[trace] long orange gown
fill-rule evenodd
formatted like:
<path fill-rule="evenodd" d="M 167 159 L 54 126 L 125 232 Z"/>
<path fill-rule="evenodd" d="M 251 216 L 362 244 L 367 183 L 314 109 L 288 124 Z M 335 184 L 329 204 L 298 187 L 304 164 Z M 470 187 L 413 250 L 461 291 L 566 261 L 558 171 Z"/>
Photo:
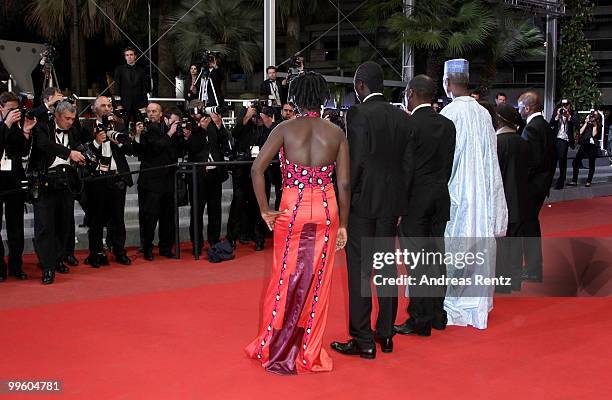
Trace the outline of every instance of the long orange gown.
<path fill-rule="evenodd" d="M 312 167 L 289 163 L 281 148 L 280 159 L 283 176 L 283 189 L 280 209 L 289 211 L 276 219 L 274 231 L 274 251 L 272 271 L 263 306 L 263 319 L 258 337 L 244 349 L 248 356 L 259 361 L 267 371 L 283 375 L 332 370 L 332 359 L 322 347 L 323 334 L 326 323 L 337 232 L 339 224 L 338 207 L 332 181 L 334 165 Z"/>

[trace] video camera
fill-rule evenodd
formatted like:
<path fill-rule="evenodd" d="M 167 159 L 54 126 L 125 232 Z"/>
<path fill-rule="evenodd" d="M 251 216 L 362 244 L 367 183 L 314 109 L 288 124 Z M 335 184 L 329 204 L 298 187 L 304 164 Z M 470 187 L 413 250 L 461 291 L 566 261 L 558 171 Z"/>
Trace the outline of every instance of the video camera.
<path fill-rule="evenodd" d="M 204 74 L 207 74 L 211 64 L 216 60 L 220 58 L 221 53 L 217 51 L 213 51 L 208 49 L 203 49 L 201 52 L 200 61 Z"/>
<path fill-rule="evenodd" d="M 51 45 L 47 43 L 44 48 L 41 54 L 40 53 L 41 59 L 40 64 L 42 65 L 51 64 L 55 61 L 54 60 L 58 58 L 58 53 L 56 49 Z"/>

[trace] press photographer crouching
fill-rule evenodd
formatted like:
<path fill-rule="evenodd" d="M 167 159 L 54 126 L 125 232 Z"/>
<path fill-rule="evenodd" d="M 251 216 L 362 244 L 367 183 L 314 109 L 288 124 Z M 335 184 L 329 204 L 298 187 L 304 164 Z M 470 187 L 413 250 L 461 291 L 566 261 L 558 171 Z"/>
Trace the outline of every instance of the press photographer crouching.
<path fill-rule="evenodd" d="M 74 194 L 81 188 L 75 168 L 71 163 L 82 166 L 87 160 L 82 152 L 86 152 L 79 139 L 77 129 L 73 126 L 76 116 L 76 108 L 67 101 L 60 101 L 54 107 L 54 120 L 51 130 L 49 124 L 42 122 L 37 123 L 33 131 L 33 145 L 28 172 L 31 183 L 30 193 L 34 210 L 35 236 L 35 249 L 43 269 L 42 284 L 50 284 L 54 282 L 56 272 L 64 274 L 69 272 L 69 268 L 63 264 L 69 241 L 75 239 L 70 234 L 71 230 L 69 224 L 73 223 L 74 207 Z"/>
<path fill-rule="evenodd" d="M 194 188 L 191 180 L 188 181 L 191 207 L 196 207 L 196 216 L 198 223 L 198 230 L 194 231 L 193 213 L 191 214 L 190 229 L 190 236 L 194 250 L 199 248 L 200 254 L 203 247 L 203 213 L 206 206 L 208 215 L 207 238 L 209 246 L 213 246 L 220 241 L 222 218 L 222 185 L 229 177 L 227 167 L 217 166 L 197 166 L 197 196 L 198 204 L 194 206 L 192 195 Z M 224 154 L 228 154 L 231 150 L 228 132 L 224 126 L 220 115 L 213 113 L 206 113 L 202 115 L 192 109 L 191 115 L 195 125 L 191 130 L 183 128 L 183 133 L 186 139 L 185 144 L 189 162 L 218 162 L 224 160 Z"/>
<path fill-rule="evenodd" d="M 259 208 L 251 182 L 250 171 L 251 165 L 243 165 L 232 168 L 233 188 L 233 195 L 228 222 L 228 238 L 233 244 L 237 238 L 243 245 L 252 240 L 255 242 L 255 250 L 260 251 L 264 249 L 264 241 L 267 228 L 260 215 Z M 254 102 L 237 118 L 237 122 L 232 132 L 235 142 L 235 158 L 239 161 L 250 161 L 255 159 L 270 133 L 275 123 L 274 111 L 269 107 L 264 106 L 259 102 Z M 266 172 L 266 188 L 269 199 L 270 187 L 270 177 Z"/>
<path fill-rule="evenodd" d="M 132 186 L 133 182 L 126 156 L 134 154 L 133 148 L 123 120 L 113 115 L 113 108 L 111 98 L 104 96 L 99 96 L 95 101 L 93 107 L 96 117 L 91 126 L 83 128 L 92 140 L 87 143 L 88 147 L 96 157 L 97 163 L 91 172 L 94 179 L 85 183 L 89 214 L 89 227 L 88 236 L 90 253 L 85 262 L 94 268 L 98 268 L 102 265 L 109 265 L 109 261 L 103 249 L 103 228 L 107 226 L 107 245 L 112 252 L 117 263 L 124 265 L 130 265 L 131 261 L 127 256 L 125 248 L 126 232 L 124 217 L 124 212 L 127 186 Z"/>
<path fill-rule="evenodd" d="M 138 181 L 139 210 L 142 232 L 142 246 L 145 260 L 153 261 L 153 242 L 156 227 L 159 221 L 159 255 L 174 259 L 173 249 L 175 236 L 174 227 L 174 181 L 175 167 L 159 168 L 148 171 L 142 171 L 150 168 L 161 167 L 177 163 L 180 152 L 180 140 L 177 130 L 181 116 L 180 112 L 177 108 L 170 109 L 163 116 L 161 106 L 156 103 L 150 103 L 147 108 L 147 122 L 136 124 L 134 150 L 141 160 L 140 173 Z"/>
<path fill-rule="evenodd" d="M 22 271 L 22 257 L 24 246 L 24 205 L 26 198 L 25 193 L 19 190 L 26 177 L 22 164 L 22 156 L 27 156 L 31 143 L 31 131 L 37 121 L 32 114 L 19 107 L 19 99 L 13 92 L 5 92 L 0 95 L 0 146 L 1 163 L 0 168 L 0 192 L 9 192 L 0 195 L 0 231 L 2 227 L 2 215 L 4 210 L 8 243 L 8 273 L 20 280 L 27 279 L 27 274 Z M 0 236 L 0 282 L 7 279 L 7 265 L 4 258 L 5 253 L 2 238 Z"/>

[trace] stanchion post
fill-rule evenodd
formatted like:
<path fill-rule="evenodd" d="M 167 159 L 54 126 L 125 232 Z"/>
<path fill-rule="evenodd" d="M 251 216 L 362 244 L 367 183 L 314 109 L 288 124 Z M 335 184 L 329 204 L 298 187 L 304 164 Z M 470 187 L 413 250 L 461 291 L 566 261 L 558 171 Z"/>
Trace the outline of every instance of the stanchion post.
<path fill-rule="evenodd" d="M 198 201 L 198 183 L 196 171 L 197 171 L 197 166 L 194 164 L 192 164 L 192 208 L 191 206 L 193 236 L 194 244 L 193 242 L 194 259 L 199 261 L 200 253 L 200 248 L 204 244 L 199 242 L 204 239 L 199 237 L 199 222 L 197 217 Z"/>
<path fill-rule="evenodd" d="M 179 215 L 178 192 L 178 179 L 179 169 L 175 170 L 174 183 L 174 194 L 175 216 L 175 245 L 176 249 L 175 250 L 176 258 L 180 260 L 180 230 Z"/>

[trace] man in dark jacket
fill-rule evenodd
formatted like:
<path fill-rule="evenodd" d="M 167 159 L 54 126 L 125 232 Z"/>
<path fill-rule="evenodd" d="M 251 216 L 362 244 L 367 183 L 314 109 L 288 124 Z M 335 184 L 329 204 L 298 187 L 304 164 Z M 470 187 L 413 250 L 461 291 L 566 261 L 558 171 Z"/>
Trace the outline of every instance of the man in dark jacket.
<path fill-rule="evenodd" d="M 351 205 L 349 215 L 347 253 L 349 296 L 349 333 L 353 338 L 347 342 L 332 342 L 331 347 L 338 352 L 370 359 L 376 356 L 375 339 L 379 341 L 383 352 L 393 352 L 393 326 L 397 309 L 397 289 L 388 285 L 377 286 L 379 309 L 376 325 L 376 332 L 372 332 L 370 318 L 372 307 L 371 289 L 372 273 L 372 258 L 368 255 L 362 255 L 362 243 L 365 239 L 378 238 L 382 242 L 376 251 L 394 251 L 398 217 L 406 214 L 413 172 L 413 140 L 415 128 L 406 113 L 387 102 L 383 95 L 383 72 L 381 66 L 373 62 L 366 62 L 358 67 L 354 80 L 355 91 L 361 103 L 350 108 L 346 117 L 351 166 Z M 391 278 L 396 276 L 396 267 L 393 263 L 376 272 L 377 277 Z"/>
<path fill-rule="evenodd" d="M 522 280 L 538 282 L 542 282 L 542 265 L 541 232 L 539 220 L 539 214 L 545 199 L 549 194 L 554 174 L 556 163 L 555 136 L 548 123 L 543 117 L 540 96 L 534 92 L 526 92 L 519 97 L 519 111 L 522 118 L 527 121 L 521 137 L 528 142 L 530 151 L 528 170 L 528 200 L 527 213 L 523 227 L 525 266 Z"/>
<path fill-rule="evenodd" d="M 3 145 L 0 149 L 1 166 L 0 171 L 0 192 L 13 191 L 9 194 L 0 194 L 0 231 L 2 227 L 2 215 L 4 210 L 8 243 L 8 273 L 18 279 L 27 279 L 26 275 L 22 268 L 22 257 L 24 245 L 24 213 L 25 193 L 19 191 L 22 181 L 26 178 L 22 163 L 22 157 L 28 155 L 31 144 L 31 132 L 36 123 L 36 119 L 26 118 L 21 121 L 18 96 L 11 92 L 0 93 L 0 141 Z M 4 247 L 0 236 L 0 281 L 7 279 L 7 265 L 4 259 Z"/>
<path fill-rule="evenodd" d="M 138 118 L 140 114 L 140 109 L 147 107 L 147 97 L 146 93 L 148 89 L 148 85 L 144 69 L 136 64 L 136 52 L 134 48 L 128 47 L 124 50 L 124 56 L 126 64 L 116 67 L 114 77 L 115 82 L 114 93 L 122 99 L 119 101 L 130 117 Z"/>
<path fill-rule="evenodd" d="M 554 112 L 550 122 L 550 125 L 556 138 L 555 144 L 557 157 L 558 161 L 559 175 L 555 185 L 556 190 L 563 189 L 566 180 L 568 147 L 574 149 L 575 145 L 575 130 L 578 126 L 578 115 L 573 111 L 571 103 L 567 100 L 562 100 L 561 105 Z"/>
<path fill-rule="evenodd" d="M 450 199 L 448 184 L 451 175 L 455 146 L 455 126 L 449 119 L 435 112 L 431 106 L 431 101 L 435 94 L 435 82 L 427 75 L 418 75 L 410 81 L 406 94 L 408 107 L 415 130 L 414 147 L 414 173 L 413 184 L 408 200 L 407 213 L 402 216 L 399 230 L 402 247 L 416 253 L 425 245 L 430 251 L 444 252 L 443 240 L 427 238 L 443 238 L 447 222 L 450 216 Z M 447 317 L 443 307 L 445 291 L 444 287 L 430 288 L 415 286 L 410 293 L 410 301 L 408 309 L 410 318 L 402 324 L 394 327 L 396 333 L 430 336 L 432 327 L 439 330 L 445 329 Z M 444 265 L 432 265 L 421 265 L 415 270 L 417 283 L 423 275 L 431 278 L 438 278 L 446 274 Z"/>
<path fill-rule="evenodd" d="M 126 188 L 133 185 L 133 181 L 130 171 L 126 155 L 133 155 L 133 147 L 128 137 L 123 121 L 114 116 L 111 99 L 105 96 L 100 96 L 95 101 L 93 107 L 96 117 L 91 126 L 84 129 L 91 138 L 86 144 L 97 157 L 98 165 L 92 173 L 96 178 L 85 185 L 88 200 L 89 220 L 89 230 L 88 235 L 90 255 L 84 262 L 95 268 L 109 264 L 107 256 L 104 252 L 102 240 L 105 225 L 109 231 L 107 237 L 110 241 L 106 243 L 112 251 L 117 262 L 124 265 L 130 265 L 131 261 L 127 256 L 125 249 L 126 232 L 124 214 L 126 195 Z"/>
<path fill-rule="evenodd" d="M 504 104 L 496 106 L 497 146 L 498 160 L 504 185 L 504 189 L 508 211 L 508 224 L 506 236 L 498 239 L 498 246 L 496 275 L 500 277 L 511 278 L 512 287 L 499 286 L 495 289 L 499 292 L 508 292 L 512 289 L 520 290 L 521 285 L 522 251 L 522 243 L 520 236 L 523 222 L 527 216 L 528 196 L 528 179 L 529 145 L 517 132 L 516 110 L 509 105 Z"/>
<path fill-rule="evenodd" d="M 175 237 L 174 226 L 174 181 L 175 167 L 166 167 L 140 173 L 138 181 L 139 211 L 141 215 L 144 258 L 149 261 L 153 261 L 153 241 L 156 227 L 159 221 L 159 254 L 169 258 L 175 257 L 172 251 Z M 178 162 L 180 140 L 176 134 L 177 124 L 180 118 L 180 113 L 176 108 L 167 112 L 166 116 L 162 115 L 162 107 L 158 104 L 152 103 L 147 106 L 147 117 L 150 121 L 148 127 L 144 127 L 141 122 L 136 125 L 136 138 L 133 144 L 135 152 L 141 160 L 140 170 L 145 170 L 149 168 L 167 166 Z"/>

